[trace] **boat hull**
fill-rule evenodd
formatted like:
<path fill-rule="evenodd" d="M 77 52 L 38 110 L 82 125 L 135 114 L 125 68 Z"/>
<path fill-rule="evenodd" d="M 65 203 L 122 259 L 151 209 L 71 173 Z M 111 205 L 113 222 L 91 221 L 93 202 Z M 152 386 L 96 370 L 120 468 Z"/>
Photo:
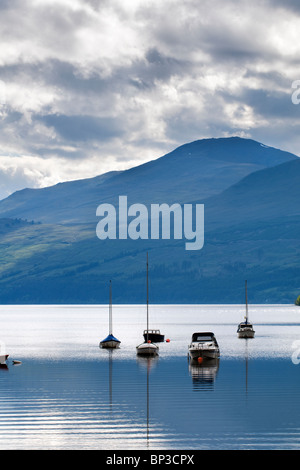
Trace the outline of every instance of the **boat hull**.
<path fill-rule="evenodd" d="M 119 348 L 121 342 L 115 337 L 111 334 L 109 334 L 106 338 L 99 343 L 99 347 L 102 348 L 107 348 L 114 349 Z"/>
<path fill-rule="evenodd" d="M 250 330 L 237 331 L 239 332 L 237 332 L 238 338 L 254 338 L 255 334 L 255 332 L 256 331 L 248 329 Z"/>
<path fill-rule="evenodd" d="M 111 340 L 113 341 L 100 342 L 99 346 L 101 347 L 99 348 L 103 348 L 116 349 L 120 347 L 120 342 L 118 342 Z"/>
<path fill-rule="evenodd" d="M 153 356 L 157 355 L 159 351 L 159 347 L 156 345 L 152 343 L 142 343 L 142 344 L 136 347 L 137 355 L 146 356 Z"/>
<path fill-rule="evenodd" d="M 200 357 L 204 360 L 210 360 L 219 358 L 219 351 L 218 349 L 214 349 L 196 348 L 190 347 L 189 350 L 189 354 L 192 360 L 197 361 Z"/>

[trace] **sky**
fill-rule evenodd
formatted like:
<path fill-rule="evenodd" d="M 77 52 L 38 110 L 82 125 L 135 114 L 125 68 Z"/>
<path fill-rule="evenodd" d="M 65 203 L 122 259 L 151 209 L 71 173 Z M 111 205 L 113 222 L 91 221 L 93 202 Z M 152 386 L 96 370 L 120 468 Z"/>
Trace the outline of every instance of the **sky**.
<path fill-rule="evenodd" d="M 292 83 L 300 78 L 300 2 L 295 0 L 240 0 L 43 0 L 0 0 L 0 199 L 23 187 L 45 187 L 64 181 L 91 177 L 113 170 L 122 170 L 159 157 L 185 143 L 204 138 L 239 135 L 300 155 L 300 106 L 292 103 Z"/>

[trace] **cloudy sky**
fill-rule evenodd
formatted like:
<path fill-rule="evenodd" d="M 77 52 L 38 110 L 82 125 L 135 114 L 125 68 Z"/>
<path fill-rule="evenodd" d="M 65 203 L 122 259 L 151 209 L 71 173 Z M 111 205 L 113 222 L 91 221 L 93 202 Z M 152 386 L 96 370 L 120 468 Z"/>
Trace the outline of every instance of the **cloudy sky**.
<path fill-rule="evenodd" d="M 161 156 L 184 143 L 203 138 L 237 135 L 247 137 L 300 155 L 300 106 L 292 103 L 292 83 L 300 78 L 300 2 L 296 0 L 256 0 L 250 1 L 220 0 L 0 0 L 0 198 L 22 187 L 41 187 L 67 180 L 95 176 L 110 170 L 124 169 Z"/>

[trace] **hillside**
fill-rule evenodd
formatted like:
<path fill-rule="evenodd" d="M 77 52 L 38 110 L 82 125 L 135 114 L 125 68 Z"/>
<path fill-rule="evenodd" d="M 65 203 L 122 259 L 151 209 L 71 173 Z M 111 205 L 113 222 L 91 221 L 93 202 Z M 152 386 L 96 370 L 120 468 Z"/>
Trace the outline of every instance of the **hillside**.
<path fill-rule="evenodd" d="M 292 303 L 299 293 L 300 281 L 300 225 L 299 194 L 300 161 L 297 157 L 249 140 L 233 138 L 200 141 L 184 146 L 159 159 L 124 172 L 111 173 L 86 180 L 64 183 L 45 189 L 20 191 L 0 202 L 0 211 L 3 218 L 0 222 L 0 257 L 0 302 L 8 303 L 107 303 L 107 281 L 112 278 L 114 283 L 114 303 L 144 303 L 146 290 L 145 259 L 148 250 L 150 265 L 150 303 L 244 303 L 244 279 L 248 280 L 250 303 Z M 189 252 L 184 249 L 184 240 L 99 240 L 96 236 L 95 210 L 99 202 L 114 202 L 120 194 L 127 194 L 131 202 L 200 202 L 205 204 L 205 243 L 202 250 Z M 15 221 L 25 217 L 31 222 Z"/>

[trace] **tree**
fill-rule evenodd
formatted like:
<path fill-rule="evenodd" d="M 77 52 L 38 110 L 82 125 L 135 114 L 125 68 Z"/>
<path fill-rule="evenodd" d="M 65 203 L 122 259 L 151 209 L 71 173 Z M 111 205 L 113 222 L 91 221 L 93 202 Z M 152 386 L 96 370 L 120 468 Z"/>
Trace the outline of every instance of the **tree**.
<path fill-rule="evenodd" d="M 300 294 L 297 299 L 295 301 L 295 305 L 300 306 Z"/>

